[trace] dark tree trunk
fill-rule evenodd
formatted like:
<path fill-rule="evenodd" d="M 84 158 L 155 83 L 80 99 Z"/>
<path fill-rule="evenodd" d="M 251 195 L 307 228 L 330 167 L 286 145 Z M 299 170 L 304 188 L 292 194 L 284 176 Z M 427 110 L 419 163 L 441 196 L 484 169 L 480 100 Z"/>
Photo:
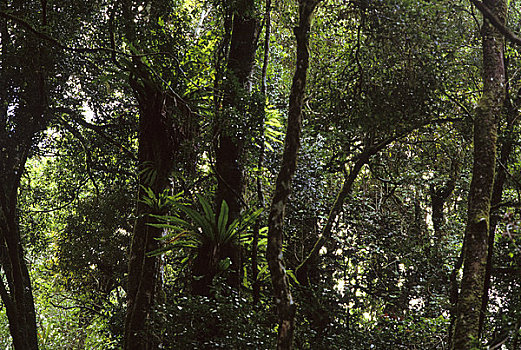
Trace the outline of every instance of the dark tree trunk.
<path fill-rule="evenodd" d="M 454 189 L 455 183 L 455 176 L 452 176 L 444 185 L 440 187 L 436 187 L 435 185 L 430 185 L 430 191 L 432 214 L 432 218 L 434 229 L 434 234 L 437 242 L 439 242 L 444 236 L 442 228 L 445 223 L 444 207 L 446 202 L 452 193 Z"/>
<path fill-rule="evenodd" d="M 474 157 L 473 174 L 469 192 L 468 218 L 465 236 L 463 273 L 456 311 L 456 317 L 452 348 L 460 350 L 469 349 L 478 346 L 479 330 L 479 322 L 487 259 L 489 226 L 490 222 L 490 207 L 495 171 L 497 131 L 496 120 L 500 115 L 503 104 L 505 85 L 505 79 L 503 55 L 503 35 L 485 19 L 482 30 L 483 46 L 483 95 L 477 108 L 474 123 Z M 506 0 L 490 0 L 485 3 L 504 24 L 507 8 Z"/>
<path fill-rule="evenodd" d="M 0 90 L 0 263 L 4 274 L 0 279 L 0 296 L 5 307 L 14 348 L 18 350 L 38 350 L 36 316 L 30 278 L 27 265 L 25 261 L 19 225 L 18 206 L 18 194 L 21 176 L 31 149 L 34 145 L 36 136 L 47 127 L 50 118 L 48 111 L 49 105 L 47 79 L 48 74 L 52 69 L 52 61 L 45 46 L 28 33 L 16 31 L 10 33 L 7 19 L 3 16 L 0 20 L 1 39 Z M 22 3 L 13 3 L 10 11 L 22 9 Z M 34 54 L 29 57 L 19 53 L 20 48 Z M 41 25 L 46 25 L 45 9 L 43 9 Z M 0 10 L 6 10 L 6 3 L 1 1 Z"/>
<path fill-rule="evenodd" d="M 174 167 L 180 166 L 186 169 L 191 167 L 186 163 L 190 156 L 181 152 L 182 146 L 194 136 L 191 118 L 191 110 L 184 100 L 163 86 L 162 82 L 157 81 L 157 74 L 150 71 L 149 67 L 138 57 L 134 56 L 126 65 L 129 70 L 129 83 L 139 106 L 138 153 L 139 188 L 137 207 L 129 258 L 127 301 L 127 309 L 125 321 L 124 350 L 139 350 L 158 349 L 159 341 L 152 332 L 150 321 L 151 313 L 160 285 L 159 276 L 161 259 L 157 256 L 148 256 L 148 254 L 159 247 L 157 239 L 162 236 L 162 230 L 148 225 L 154 221 L 151 215 L 164 214 L 167 209 L 156 205 L 150 206 L 140 200 L 147 196 L 145 189 L 150 189 L 157 198 L 170 188 L 170 177 Z M 126 39 L 138 48 L 145 43 L 138 39 L 139 32 L 136 24 L 133 3 L 127 0 L 122 2 L 123 24 Z M 150 23 L 157 23 L 160 13 L 155 13 L 150 16 Z"/>
<path fill-rule="evenodd" d="M 232 18 L 230 44 L 225 75 L 222 85 L 223 95 L 222 107 L 218 111 L 215 128 L 216 132 L 215 143 L 217 185 L 216 200 L 216 207 L 220 208 L 222 201 L 226 202 L 229 208 L 228 222 L 230 223 L 238 217 L 243 209 L 244 179 L 244 167 L 242 158 L 245 138 L 247 137 L 245 128 L 240 126 L 248 112 L 251 87 L 251 77 L 255 61 L 255 56 L 259 31 L 259 21 L 256 15 L 255 0 L 239 0 L 232 5 L 226 4 L 228 13 L 234 13 L 226 18 Z M 237 289 L 240 284 L 242 267 L 241 256 L 241 248 L 238 244 L 234 244 L 227 250 L 226 254 L 231 260 L 231 273 L 228 277 L 228 283 Z M 200 281 L 210 283 L 206 285 L 198 283 L 203 294 L 208 294 L 208 290 L 215 274 L 207 271 L 204 276 L 196 276 Z M 215 266 L 211 266 L 210 271 L 216 271 Z"/>
<path fill-rule="evenodd" d="M 16 191 L 14 196 L 6 196 L 6 192 L 3 188 L 0 194 L 0 229 L 1 249 L 1 259 L 2 267 L 5 273 L 8 287 L 7 290 L 3 282 L 0 285 L 0 295 L 5 306 L 9 322 L 9 327 L 15 349 L 38 349 L 36 319 L 31 285 L 27 267 L 23 255 L 18 224 L 18 218 L 16 212 L 16 206 L 17 204 Z M 12 174 L 11 178 L 16 178 L 17 176 Z"/>
<path fill-rule="evenodd" d="M 255 61 L 255 56 L 259 31 L 259 22 L 255 15 L 255 0 L 240 0 L 235 5 L 233 17 L 231 38 L 223 90 L 223 108 L 218 118 L 216 154 L 216 168 L 218 184 L 216 199 L 217 207 L 225 200 L 229 207 L 229 223 L 238 217 L 242 209 L 243 194 L 244 190 L 243 165 L 241 159 L 244 143 L 244 130 L 240 130 L 239 126 L 233 124 L 239 122 L 238 118 L 244 118 L 244 113 L 246 109 L 247 100 L 251 90 L 251 77 Z"/>
<path fill-rule="evenodd" d="M 291 190 L 291 186 L 297 163 L 298 152 L 300 147 L 300 139 L 302 124 L 302 111 L 309 61 L 309 35 L 313 13 L 319 1 L 315 0 L 299 0 L 299 25 L 294 30 L 297 44 L 296 69 L 293 79 L 289 101 L 288 123 L 281 168 L 278 175 L 270 211 L 268 225 L 269 229 L 268 234 L 267 257 L 273 288 L 275 303 L 278 313 L 279 323 L 277 341 L 277 349 L 291 349 L 293 345 L 293 339 L 295 324 L 296 305 L 293 300 L 289 286 L 288 279 L 283 261 L 283 229 L 285 209 Z"/>
<path fill-rule="evenodd" d="M 157 196 L 169 189 L 171 172 L 176 163 L 181 163 L 179 151 L 183 142 L 191 137 L 188 133 L 182 133 L 184 121 L 178 117 L 189 114 L 189 110 L 183 101 L 179 101 L 174 97 L 163 91 L 160 84 L 154 81 L 144 66 L 139 61 L 135 61 L 135 69 L 131 75 L 130 82 L 138 102 L 140 112 L 138 137 L 139 199 L 146 197 L 145 188 L 150 190 Z M 158 277 L 161 259 L 157 256 L 150 256 L 146 254 L 160 247 L 157 240 L 162 234 L 162 229 L 149 226 L 153 219 L 149 216 L 153 214 L 165 214 L 165 209 L 156 205 L 152 207 L 138 200 L 132 241 L 129 257 L 128 288 L 127 295 L 127 311 L 125 323 L 124 349 L 156 349 L 157 341 L 150 331 L 148 323 L 158 287 Z"/>

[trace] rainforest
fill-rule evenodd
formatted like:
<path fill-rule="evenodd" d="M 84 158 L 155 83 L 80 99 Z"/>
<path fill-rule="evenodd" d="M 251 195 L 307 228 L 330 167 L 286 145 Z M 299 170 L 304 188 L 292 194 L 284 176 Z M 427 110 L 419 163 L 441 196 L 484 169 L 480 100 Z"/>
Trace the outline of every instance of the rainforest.
<path fill-rule="evenodd" d="M 521 349 L 521 3 L 516 0 L 37 0 L 0 0 L 0 348 L 18 350 L 57 349 L 142 350 L 167 349 L 361 349 Z"/>

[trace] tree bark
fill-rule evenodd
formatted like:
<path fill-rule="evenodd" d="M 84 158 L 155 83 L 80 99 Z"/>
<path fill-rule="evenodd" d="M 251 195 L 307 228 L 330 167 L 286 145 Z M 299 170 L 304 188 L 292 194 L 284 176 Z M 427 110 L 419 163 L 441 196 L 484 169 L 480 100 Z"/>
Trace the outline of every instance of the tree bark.
<path fill-rule="evenodd" d="M 507 97 L 505 101 L 507 113 L 507 125 L 504 136 L 504 140 L 501 146 L 500 156 L 500 160 L 496 171 L 491 201 L 491 207 L 493 208 L 499 205 L 502 199 L 504 186 L 507 177 L 507 173 L 505 168 L 509 161 L 514 145 L 514 128 L 517 118 L 517 110 L 512 104 L 509 99 L 507 90 Z M 490 223 L 488 243 L 487 263 L 486 268 L 479 324 L 479 335 L 482 336 L 489 297 L 489 290 L 491 286 L 491 281 L 493 266 L 493 257 L 496 228 L 500 218 L 498 207 L 490 213 Z M 505 75 L 507 71 L 505 66 Z M 505 78 L 506 82 L 509 79 Z"/>
<path fill-rule="evenodd" d="M 223 108 L 218 119 L 216 153 L 216 168 L 218 184 L 216 196 L 216 203 L 219 207 L 224 199 L 229 207 L 229 223 L 239 216 L 243 206 L 244 180 L 244 169 L 241 159 L 244 143 L 244 135 L 237 125 L 233 125 L 233 116 L 227 114 L 244 114 L 246 102 L 244 98 L 250 94 L 251 77 L 255 61 L 255 56 L 259 31 L 259 22 L 256 16 L 255 0 L 241 0 L 236 3 L 231 11 L 234 11 L 233 17 L 231 38 L 226 71 L 223 87 Z"/>
<path fill-rule="evenodd" d="M 463 273 L 456 311 L 456 317 L 452 348 L 460 350 L 470 349 L 479 345 L 479 320 L 487 259 L 490 212 L 490 207 L 495 171 L 497 131 L 497 119 L 501 112 L 505 93 L 505 79 L 503 55 L 503 35 L 485 19 L 482 29 L 483 61 L 483 95 L 477 108 L 474 123 L 474 155 L 473 174 L 469 192 L 468 216 L 465 234 L 464 258 Z M 504 23 L 507 10 L 506 0 L 490 0 L 486 3 L 490 9 Z"/>
<path fill-rule="evenodd" d="M 277 178 L 268 221 L 268 234 L 267 257 L 273 287 L 275 303 L 277 309 L 279 321 L 277 341 L 277 349 L 292 349 L 295 324 L 296 305 L 293 301 L 283 260 L 283 229 L 285 209 L 291 190 L 291 185 L 296 169 L 298 153 L 300 146 L 300 139 L 302 124 L 302 112 L 309 60 L 309 34 L 314 11 L 320 0 L 299 0 L 299 25 L 294 30 L 297 44 L 296 67 L 289 99 L 289 105 L 288 122 L 281 168 Z"/>
<path fill-rule="evenodd" d="M 244 167 L 242 157 L 243 155 L 246 129 L 239 124 L 246 122 L 242 118 L 247 117 L 249 100 L 251 89 L 251 77 L 254 65 L 260 26 L 256 13 L 255 0 L 239 0 L 226 10 L 233 12 L 232 21 L 232 30 L 225 76 L 222 86 L 223 90 L 223 100 L 222 107 L 218 112 L 216 127 L 215 147 L 217 184 L 216 201 L 217 209 L 224 200 L 228 205 L 229 209 L 228 224 L 238 218 L 243 208 L 244 180 Z M 228 283 L 237 289 L 240 285 L 242 266 L 240 245 L 234 245 L 229 251 L 229 257 L 231 261 L 231 273 L 228 277 Z M 207 280 L 211 283 L 213 276 L 204 276 L 201 281 Z"/>
<path fill-rule="evenodd" d="M 54 63 L 45 46 L 28 33 L 15 31 L 11 35 L 7 18 L 1 18 L 0 23 L 1 38 L 0 91 L 0 262 L 4 276 L 0 276 L 0 297 L 6 309 L 13 345 L 16 350 L 38 350 L 36 315 L 29 272 L 25 261 L 19 224 L 18 197 L 21 177 L 35 140 L 35 136 L 46 128 L 50 119 L 49 110 L 49 90 L 47 79 Z M 9 9 L 21 11 L 22 4 L 17 2 Z M 45 9 L 42 9 L 41 25 L 46 25 Z M 3 0 L 0 4 L 0 11 L 6 10 L 7 4 Z M 34 53 L 29 57 L 20 53 L 20 49 Z"/>
<path fill-rule="evenodd" d="M 143 199 L 146 195 L 145 188 L 151 190 L 157 197 L 170 187 L 170 174 L 174 167 L 179 148 L 184 138 L 188 136 L 180 134 L 173 116 L 182 107 L 182 103 L 163 91 L 159 83 L 154 82 L 152 78 L 141 63 L 136 61 L 136 67 L 130 78 L 130 84 L 138 101 L 140 113 L 138 139 L 139 144 L 138 151 L 139 185 L 138 199 Z M 133 349 L 138 350 L 153 349 L 157 348 L 157 343 L 150 331 L 148 324 L 158 286 L 158 279 L 160 260 L 159 256 L 147 256 L 148 253 L 159 248 L 158 238 L 162 236 L 162 230 L 148 225 L 152 220 L 150 215 L 154 214 L 158 215 L 165 214 L 165 208 L 151 207 L 142 201 L 138 201 L 136 212 L 136 217 L 129 257 L 128 285 L 127 296 L 127 312 L 125 322 L 124 349 L 129 350 Z"/>

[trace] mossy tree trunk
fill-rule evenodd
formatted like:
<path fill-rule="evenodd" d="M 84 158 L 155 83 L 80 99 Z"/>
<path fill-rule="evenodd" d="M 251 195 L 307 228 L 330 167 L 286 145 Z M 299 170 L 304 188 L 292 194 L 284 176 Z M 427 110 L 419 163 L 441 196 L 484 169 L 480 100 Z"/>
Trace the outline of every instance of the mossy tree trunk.
<path fill-rule="evenodd" d="M 170 189 L 172 172 L 176 167 L 188 169 L 188 160 L 192 154 L 183 152 L 194 135 L 191 110 L 187 102 L 171 89 L 165 86 L 164 82 L 153 69 L 153 63 L 138 56 L 133 56 L 119 66 L 129 74 L 129 84 L 137 103 L 139 112 L 138 135 L 138 198 L 129 257 L 127 284 L 127 307 L 125 319 L 124 350 L 146 350 L 159 348 L 160 343 L 151 330 L 151 313 L 161 286 L 159 277 L 161 260 L 159 256 L 148 256 L 149 253 L 159 248 L 158 238 L 163 234 L 162 229 L 147 225 L 153 222 L 151 215 L 165 214 L 167 209 L 156 204 L 150 205 L 141 200 L 148 196 L 146 190 L 150 190 L 156 197 Z M 140 30 L 141 26 L 136 20 L 134 1 L 125 0 L 121 2 L 121 25 L 126 39 L 138 50 L 147 45 L 148 38 Z M 147 20 L 150 26 L 157 24 L 162 13 L 154 10 Z M 156 2 L 150 8 L 159 8 L 162 2 Z"/>
<path fill-rule="evenodd" d="M 492 196 L 491 202 L 492 210 L 490 216 L 490 223 L 488 245 L 488 252 L 484 288 L 482 298 L 482 307 L 480 315 L 480 321 L 479 332 L 481 337 L 483 333 L 489 298 L 489 290 L 492 285 L 493 255 L 494 251 L 494 245 L 496 233 L 496 228 L 500 220 L 499 206 L 502 200 L 504 187 L 507 179 L 507 172 L 504 166 L 509 163 L 514 146 L 515 132 L 514 127 L 517 122 L 517 110 L 511 102 L 508 96 L 508 86 L 507 88 L 507 96 L 505 100 L 507 119 L 507 127 L 503 134 L 503 141 L 501 145 L 499 163 L 496 167 L 496 171 Z M 508 81 L 508 73 L 507 78 Z"/>
<path fill-rule="evenodd" d="M 289 100 L 288 124 L 286 133 L 282 164 L 277 178 L 268 221 L 268 234 L 267 257 L 279 321 L 277 343 L 277 349 L 291 349 L 293 345 L 293 338 L 295 323 L 296 305 L 293 301 L 283 260 L 283 229 L 285 209 L 291 189 L 292 180 L 296 169 L 298 153 L 300 146 L 300 138 L 302 126 L 302 112 L 309 60 L 309 35 L 313 13 L 319 2 L 318 0 L 299 0 L 299 25 L 294 30 L 297 42 L 296 69 L 293 79 Z"/>
<path fill-rule="evenodd" d="M 479 343 L 479 322 L 487 258 L 491 198 L 494 180 L 496 155 L 497 121 L 501 113 L 505 92 L 505 77 L 503 55 L 504 40 L 500 32 L 485 19 L 482 29 L 483 61 L 483 94 L 476 111 L 474 122 L 474 155 L 473 174 L 469 192 L 468 217 L 465 235 L 463 275 L 456 310 L 456 319 L 452 345 L 453 349 L 461 350 L 475 348 Z M 506 0 L 490 0 L 485 3 L 494 14 L 504 23 L 507 10 Z"/>

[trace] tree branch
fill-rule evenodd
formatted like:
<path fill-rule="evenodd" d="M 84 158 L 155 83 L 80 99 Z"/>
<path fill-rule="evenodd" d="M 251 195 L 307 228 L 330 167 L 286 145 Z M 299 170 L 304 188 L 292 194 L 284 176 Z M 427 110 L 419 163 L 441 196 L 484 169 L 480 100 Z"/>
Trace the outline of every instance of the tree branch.
<path fill-rule="evenodd" d="M 83 148 L 85 153 L 86 169 L 87 174 L 93 185 L 95 189 L 97 197 L 99 194 L 99 187 L 92 173 L 92 154 L 89 148 L 85 139 L 78 130 L 77 130 L 65 120 L 60 117 L 60 121 L 61 121 L 63 126 L 74 136 L 78 139 L 81 144 Z"/>
<path fill-rule="evenodd" d="M 137 159 L 133 152 L 128 149 L 110 137 L 106 134 L 101 126 L 89 123 L 85 120 L 77 115 L 77 112 L 69 108 L 63 107 L 53 109 L 53 111 L 66 114 L 72 118 L 78 124 L 83 127 L 91 130 L 95 132 L 99 135 L 104 139 L 114 146 L 115 146 L 121 150 L 132 160 L 137 161 Z"/>
<path fill-rule="evenodd" d="M 50 43 L 54 46 L 64 50 L 80 53 L 89 53 L 104 52 L 109 53 L 114 56 L 116 54 L 124 56 L 130 58 L 135 58 L 152 56 L 161 55 L 170 55 L 165 52 L 160 52 L 137 54 L 133 54 L 117 50 L 113 48 L 103 48 L 105 47 L 91 48 L 83 47 L 77 48 L 68 46 L 62 43 L 58 40 L 52 37 L 46 33 L 38 30 L 25 20 L 9 13 L 0 10 L 0 17 L 10 20 L 17 23 L 36 36 Z"/>
<path fill-rule="evenodd" d="M 506 39 L 517 45 L 521 45 L 521 37 L 515 34 L 512 30 L 502 23 L 484 3 L 480 1 L 476 0 L 470 0 L 483 15 L 502 35 L 504 35 Z"/>

